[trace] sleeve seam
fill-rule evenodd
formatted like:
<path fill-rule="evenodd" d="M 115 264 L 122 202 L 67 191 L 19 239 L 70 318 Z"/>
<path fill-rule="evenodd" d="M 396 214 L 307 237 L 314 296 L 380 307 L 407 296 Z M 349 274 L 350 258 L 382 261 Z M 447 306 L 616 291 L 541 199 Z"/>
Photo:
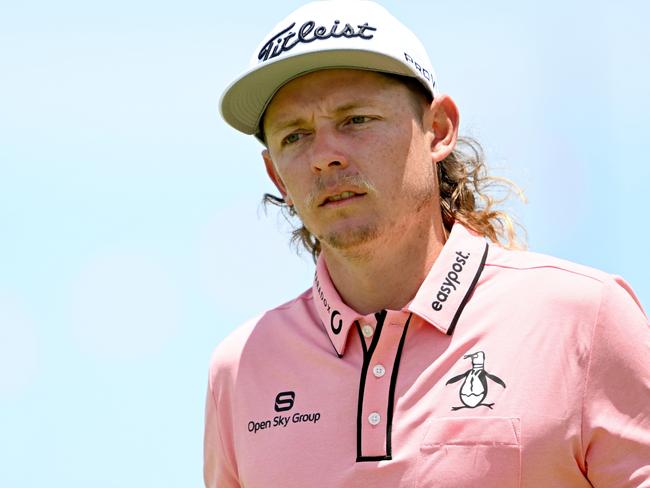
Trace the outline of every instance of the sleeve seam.
<path fill-rule="evenodd" d="M 222 422 L 221 415 L 217 412 L 219 412 L 214 385 L 212 372 L 212 368 L 210 368 L 210 372 L 208 380 L 208 388 L 212 400 L 216 418 L 217 426 L 217 430 L 216 435 L 219 441 L 222 452 L 228 463 L 232 472 L 232 474 L 235 478 L 239 485 L 239 476 L 236 464 L 234 460 L 227 459 L 226 455 L 227 451 L 223 438 L 221 434 L 222 430 Z"/>
<path fill-rule="evenodd" d="M 582 394 L 581 408 L 580 413 L 581 417 L 580 422 L 580 441 L 582 454 L 584 459 L 585 471 L 588 471 L 587 458 L 587 448 L 585 445 L 585 412 L 587 391 L 589 387 L 590 379 L 596 330 L 600 322 L 601 313 L 603 305 L 605 292 L 604 287 L 604 282 L 601 288 L 601 293 L 597 311 L 591 333 L 588 351 L 588 355 Z"/>

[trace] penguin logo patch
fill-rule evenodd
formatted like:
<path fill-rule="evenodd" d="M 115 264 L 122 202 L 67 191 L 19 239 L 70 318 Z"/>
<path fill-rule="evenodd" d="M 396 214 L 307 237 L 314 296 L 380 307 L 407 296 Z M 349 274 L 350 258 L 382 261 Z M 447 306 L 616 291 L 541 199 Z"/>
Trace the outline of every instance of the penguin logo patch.
<path fill-rule="evenodd" d="M 464 355 L 463 359 L 472 359 L 472 368 L 461 374 L 453 377 L 446 382 L 446 386 L 464 379 L 460 389 L 459 396 L 462 406 L 451 407 L 453 411 L 465 408 L 475 408 L 479 406 L 484 406 L 492 409 L 494 403 L 483 403 L 488 394 L 488 383 L 486 377 L 506 389 L 506 383 L 498 377 L 489 373 L 484 369 L 485 359 L 485 354 L 482 350 L 476 353 Z"/>

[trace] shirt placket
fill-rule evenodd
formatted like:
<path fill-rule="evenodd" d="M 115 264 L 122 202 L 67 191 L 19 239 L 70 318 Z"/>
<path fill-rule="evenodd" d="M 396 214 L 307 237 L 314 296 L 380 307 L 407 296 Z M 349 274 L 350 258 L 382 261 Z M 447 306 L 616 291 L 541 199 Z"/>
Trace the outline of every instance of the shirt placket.
<path fill-rule="evenodd" d="M 357 423 L 357 461 L 374 461 L 392 458 L 391 436 L 397 376 L 401 354 L 410 318 L 410 314 L 399 311 L 384 311 L 377 314 L 374 326 L 368 321 L 358 322 L 357 329 L 360 336 L 364 355 L 360 383 Z"/>

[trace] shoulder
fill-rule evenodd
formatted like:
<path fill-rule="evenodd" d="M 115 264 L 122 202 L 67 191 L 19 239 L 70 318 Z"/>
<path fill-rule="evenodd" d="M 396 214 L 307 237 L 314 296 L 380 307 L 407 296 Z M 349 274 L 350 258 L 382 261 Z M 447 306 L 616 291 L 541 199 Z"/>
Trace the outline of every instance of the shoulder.
<path fill-rule="evenodd" d="M 513 283 L 514 286 L 523 287 L 522 291 L 557 294 L 559 292 L 569 292 L 569 296 L 575 296 L 579 292 L 599 295 L 604 284 L 612 280 L 612 276 L 601 270 L 548 255 L 528 251 L 508 250 L 492 244 L 484 267 L 490 276 L 498 277 L 500 281 Z"/>
<path fill-rule="evenodd" d="M 211 380 L 217 377 L 223 378 L 236 376 L 243 354 L 257 355 L 266 353 L 273 345 L 274 339 L 288 336 L 287 331 L 293 331 L 295 324 L 303 324 L 305 316 L 311 316 L 315 314 L 311 289 L 310 288 L 295 298 L 246 321 L 231 332 L 214 349 L 210 359 L 210 376 Z"/>
<path fill-rule="evenodd" d="M 631 288 L 623 278 L 598 269 L 548 255 L 528 251 L 508 250 L 492 244 L 485 266 L 488 275 L 510 285 L 515 292 L 542 297 L 553 301 L 556 306 L 564 304 L 574 307 L 582 304 L 594 313 L 601 316 L 609 310 L 619 307 L 631 307 L 643 311 L 641 304 Z"/>
<path fill-rule="evenodd" d="M 497 245 L 492 245 L 485 265 L 521 273 L 522 275 L 533 274 L 538 271 L 545 271 L 549 273 L 549 276 L 554 276 L 558 279 L 566 279 L 570 280 L 574 279 L 580 281 L 584 279 L 602 283 L 611 278 L 611 275 L 601 270 L 548 255 L 529 251 L 513 250 L 505 249 Z"/>

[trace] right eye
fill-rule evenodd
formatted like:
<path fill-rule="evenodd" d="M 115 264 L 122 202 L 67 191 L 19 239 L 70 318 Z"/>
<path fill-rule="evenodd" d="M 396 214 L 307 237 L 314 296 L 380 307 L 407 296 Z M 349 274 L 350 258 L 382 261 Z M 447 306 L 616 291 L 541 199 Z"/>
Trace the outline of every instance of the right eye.
<path fill-rule="evenodd" d="M 285 145 L 292 144 L 296 142 L 301 138 L 302 134 L 298 132 L 294 132 L 285 137 L 282 141 L 282 144 Z"/>

